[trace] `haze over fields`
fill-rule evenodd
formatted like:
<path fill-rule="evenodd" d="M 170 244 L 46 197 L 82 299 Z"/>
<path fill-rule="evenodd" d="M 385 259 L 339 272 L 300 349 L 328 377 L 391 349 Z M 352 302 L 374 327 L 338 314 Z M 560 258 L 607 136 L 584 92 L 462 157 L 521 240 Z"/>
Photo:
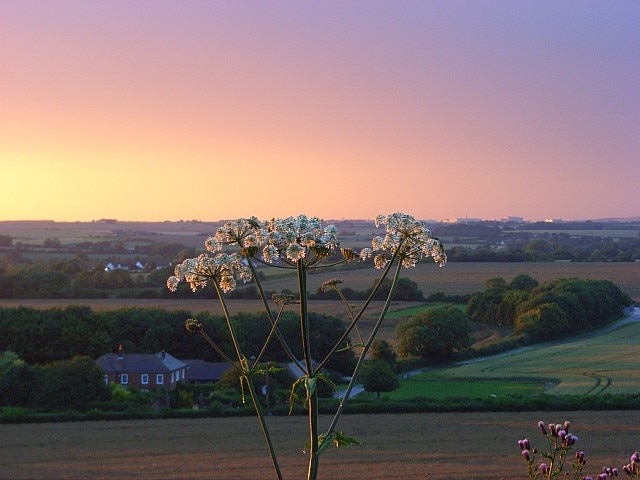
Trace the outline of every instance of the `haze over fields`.
<path fill-rule="evenodd" d="M 530 222 L 555 217 L 567 220 L 640 216 L 637 198 L 640 125 L 640 3 L 634 0 L 596 1 L 463 0 L 454 2 L 334 1 L 320 2 L 262 1 L 212 2 L 187 1 L 7 0 L 0 2 L 0 220 L 89 221 L 102 218 L 155 221 L 193 219 L 208 221 L 254 215 L 264 219 L 305 213 L 327 219 L 370 218 L 379 213 L 406 212 L 423 219 L 522 217 Z"/>

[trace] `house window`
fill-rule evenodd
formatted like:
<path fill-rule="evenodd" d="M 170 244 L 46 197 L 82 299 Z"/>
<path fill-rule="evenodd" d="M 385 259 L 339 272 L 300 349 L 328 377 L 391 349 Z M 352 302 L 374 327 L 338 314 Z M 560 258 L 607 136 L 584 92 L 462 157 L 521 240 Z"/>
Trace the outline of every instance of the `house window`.
<path fill-rule="evenodd" d="M 149 383 L 149 375 L 147 374 L 141 374 L 141 384 L 146 385 Z"/>
<path fill-rule="evenodd" d="M 174 383 L 174 372 L 171 372 L 171 383 Z"/>
<path fill-rule="evenodd" d="M 159 385 L 164 383 L 164 375 L 162 374 L 157 374 L 156 377 L 156 384 L 158 384 Z"/>
<path fill-rule="evenodd" d="M 104 375 L 103 378 L 103 380 L 106 386 L 107 385 L 109 384 L 109 379 L 108 375 Z"/>
<path fill-rule="evenodd" d="M 127 385 L 128 383 L 128 374 L 124 373 L 120 375 L 120 383 L 123 385 Z"/>

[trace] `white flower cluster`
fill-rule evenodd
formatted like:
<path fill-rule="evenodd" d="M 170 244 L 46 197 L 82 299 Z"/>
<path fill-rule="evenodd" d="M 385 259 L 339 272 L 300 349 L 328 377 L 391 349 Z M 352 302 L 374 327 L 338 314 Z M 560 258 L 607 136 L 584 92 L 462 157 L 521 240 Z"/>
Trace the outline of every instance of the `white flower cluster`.
<path fill-rule="evenodd" d="M 430 258 L 442 268 L 447 260 L 443 245 L 437 238 L 433 237 L 425 222 L 417 220 L 412 216 L 400 213 L 395 213 L 388 215 L 378 215 L 375 220 L 375 227 L 385 226 L 385 237 L 375 236 L 372 241 L 372 249 L 364 249 L 359 256 L 363 258 L 374 255 L 374 264 L 376 268 L 384 268 L 391 258 L 397 252 L 404 267 L 409 268 L 415 266 L 417 262 L 423 259 Z"/>
<path fill-rule="evenodd" d="M 231 254 L 219 253 L 214 256 L 203 254 L 195 258 L 187 259 L 175 267 L 174 276 L 169 277 L 167 281 L 168 288 L 175 292 L 180 281 L 186 281 L 194 292 L 199 288 L 204 288 L 209 280 L 217 282 L 224 293 L 228 293 L 236 288 L 236 276 L 245 282 L 250 281 L 252 277 L 251 272 L 247 266 L 243 263 L 243 259 L 240 255 L 235 253 Z"/>
<path fill-rule="evenodd" d="M 313 266 L 334 253 L 339 247 L 335 225 L 322 226 L 319 217 L 299 216 L 260 222 L 255 217 L 228 222 L 217 230 L 214 236 L 207 239 L 205 245 L 209 253 L 184 261 L 175 268 L 175 275 L 167 280 L 168 289 L 175 291 L 179 282 L 184 280 L 189 283 L 193 291 L 203 287 L 211 280 L 216 281 L 225 294 L 235 289 L 237 277 L 246 282 L 252 279 L 251 270 L 242 260 L 254 258 L 261 250 L 263 262 L 273 264 L 282 262 L 291 266 L 303 261 L 308 266 Z M 441 266 L 447 261 L 442 244 L 433 236 L 423 223 L 406 214 L 395 213 L 387 216 L 379 215 L 375 220 L 376 227 L 384 225 L 386 229 L 386 236 L 372 238 L 372 248 L 362 249 L 359 254 L 349 249 L 341 249 L 346 262 L 358 257 L 364 260 L 373 255 L 375 268 L 383 268 L 396 252 L 404 267 L 413 267 L 419 260 L 430 257 Z M 226 254 L 221 251 L 225 246 L 238 246 L 240 253 Z"/>

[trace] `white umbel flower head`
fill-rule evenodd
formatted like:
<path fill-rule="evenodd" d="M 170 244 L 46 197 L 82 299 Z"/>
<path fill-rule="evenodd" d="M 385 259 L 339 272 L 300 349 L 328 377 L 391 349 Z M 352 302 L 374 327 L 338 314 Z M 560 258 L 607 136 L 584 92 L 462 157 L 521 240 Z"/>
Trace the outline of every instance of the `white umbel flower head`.
<path fill-rule="evenodd" d="M 167 280 L 167 286 L 171 291 L 175 291 L 181 281 L 186 281 L 194 292 L 199 288 L 203 288 L 207 285 L 208 281 L 212 281 L 216 282 L 223 292 L 228 293 L 236 288 L 236 278 L 241 279 L 245 283 L 251 280 L 252 276 L 250 270 L 242 261 L 242 257 L 236 253 L 230 254 L 219 253 L 214 256 L 203 254 L 195 258 L 186 259 L 175 267 L 174 275 Z"/>
<path fill-rule="evenodd" d="M 443 245 L 438 238 L 433 237 L 425 222 L 416 219 L 412 216 L 400 213 L 395 213 L 388 215 L 378 215 L 375 220 L 376 227 L 385 226 L 385 237 L 375 237 L 372 241 L 372 249 L 378 256 L 382 255 L 389 258 L 397 252 L 404 268 L 414 267 L 418 261 L 430 258 L 440 266 L 444 266 L 447 260 Z M 387 263 L 375 257 L 374 261 L 377 268 L 381 268 Z"/>

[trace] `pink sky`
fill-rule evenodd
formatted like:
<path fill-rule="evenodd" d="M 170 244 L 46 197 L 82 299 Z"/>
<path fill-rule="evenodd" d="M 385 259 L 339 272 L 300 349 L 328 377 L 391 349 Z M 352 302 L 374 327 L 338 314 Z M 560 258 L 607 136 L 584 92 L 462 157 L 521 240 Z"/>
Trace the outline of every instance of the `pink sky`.
<path fill-rule="evenodd" d="M 214 220 L 254 215 L 263 219 L 304 213 L 328 219 L 363 218 L 399 211 L 426 219 L 521 216 L 528 220 L 640 216 L 640 3 L 636 1 L 312 1 L 60 1 L 2 0 L 0 10 L 0 220 L 49 219 L 64 221 L 116 218 L 122 220 Z"/>

